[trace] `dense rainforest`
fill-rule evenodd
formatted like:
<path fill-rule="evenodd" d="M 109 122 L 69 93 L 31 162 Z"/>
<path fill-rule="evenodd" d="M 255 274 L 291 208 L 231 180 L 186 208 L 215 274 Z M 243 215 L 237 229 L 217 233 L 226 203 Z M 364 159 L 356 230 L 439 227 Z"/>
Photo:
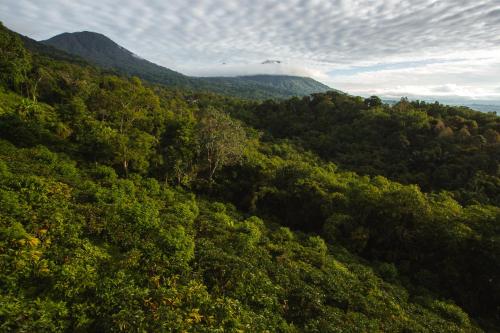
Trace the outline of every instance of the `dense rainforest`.
<path fill-rule="evenodd" d="M 376 97 L 360 98 L 334 91 L 286 100 L 254 101 L 167 88 L 132 78 L 118 76 L 68 56 L 26 48 L 19 36 L 0 26 L 0 332 L 495 332 L 500 328 L 500 118 L 494 114 L 479 113 L 469 109 L 402 100 L 394 106 L 385 105 Z"/>

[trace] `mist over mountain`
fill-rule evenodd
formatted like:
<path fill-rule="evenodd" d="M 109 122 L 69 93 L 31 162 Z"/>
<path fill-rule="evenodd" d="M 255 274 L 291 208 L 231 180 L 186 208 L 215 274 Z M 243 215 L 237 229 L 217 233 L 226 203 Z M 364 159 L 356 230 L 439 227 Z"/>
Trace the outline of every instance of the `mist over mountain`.
<path fill-rule="evenodd" d="M 139 77 L 148 81 L 175 87 L 216 92 L 239 97 L 255 99 L 278 98 L 284 98 L 296 96 L 302 96 L 332 90 L 331 88 L 313 79 L 306 77 L 286 75 L 250 75 L 230 77 L 191 77 L 153 63 L 142 58 L 119 45 L 104 35 L 93 32 L 84 31 L 72 33 L 63 33 L 41 42 L 70 54 L 78 56 L 90 62 L 105 68 L 117 70 L 123 74 Z M 262 64 L 272 64 L 281 63 L 281 61 L 268 60 Z"/>

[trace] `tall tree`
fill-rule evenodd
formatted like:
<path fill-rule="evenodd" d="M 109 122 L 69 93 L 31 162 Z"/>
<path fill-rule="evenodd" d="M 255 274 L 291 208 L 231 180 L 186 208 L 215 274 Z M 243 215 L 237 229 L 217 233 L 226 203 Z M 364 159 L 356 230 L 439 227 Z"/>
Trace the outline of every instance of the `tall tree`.
<path fill-rule="evenodd" d="M 143 86 L 140 80 L 133 78 L 131 82 L 114 77 L 109 77 L 104 80 L 91 98 L 90 104 L 93 111 L 97 113 L 97 117 L 108 133 L 107 138 L 113 147 L 114 162 L 121 164 L 125 175 L 128 175 L 131 162 L 135 164 L 138 170 L 145 170 L 152 147 L 156 139 L 150 133 L 155 126 L 153 115 L 159 111 L 159 98 L 149 89 Z"/>
<path fill-rule="evenodd" d="M 228 165 L 233 165 L 241 161 L 247 139 L 246 133 L 241 124 L 237 121 L 233 119 L 227 114 L 214 108 L 208 108 L 202 112 L 199 122 L 199 138 L 201 145 L 201 155 L 204 162 L 207 173 L 208 180 L 212 181 L 216 171 L 223 166 Z"/>

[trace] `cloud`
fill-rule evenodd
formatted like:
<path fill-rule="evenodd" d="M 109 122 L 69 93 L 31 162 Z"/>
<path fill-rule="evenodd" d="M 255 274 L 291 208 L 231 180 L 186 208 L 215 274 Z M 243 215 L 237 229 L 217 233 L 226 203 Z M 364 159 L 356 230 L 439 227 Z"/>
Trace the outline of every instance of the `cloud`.
<path fill-rule="evenodd" d="M 344 75 L 341 70 L 339 76 L 332 71 L 332 78 L 327 82 L 333 86 L 338 86 L 355 94 L 364 95 L 375 94 L 388 97 L 397 97 L 404 96 L 420 98 L 434 98 L 441 99 L 445 97 L 461 98 L 465 100 L 469 99 L 499 100 L 498 81 L 500 74 L 500 50 L 494 51 L 482 50 L 484 51 L 474 51 L 452 54 L 450 60 L 437 60 L 419 63 L 396 64 L 392 66 L 388 64 L 357 69 Z"/>
<path fill-rule="evenodd" d="M 289 75 L 308 77 L 315 77 L 326 81 L 329 77 L 319 70 L 311 68 L 307 68 L 303 66 L 284 63 L 266 63 L 268 64 L 257 63 L 235 64 L 222 63 L 217 65 L 191 68 L 181 68 L 182 72 L 188 75 L 197 76 L 240 76 L 258 74 Z"/>
<path fill-rule="evenodd" d="M 487 57 L 489 66 L 497 66 L 498 62 L 491 61 L 491 54 L 500 51 L 500 2 L 496 0 L 235 0 L 149 0 L 145 1 L 125 0 L 43 0 L 1 0 L 0 5 L 0 20 L 13 29 L 36 39 L 45 39 L 65 31 L 91 30 L 105 34 L 121 45 L 142 57 L 170 68 L 200 75 L 247 73 L 255 71 L 306 73 L 353 93 L 372 93 L 407 86 L 408 93 L 417 94 L 423 91 L 441 93 L 436 87 L 457 84 L 456 93 L 464 92 L 496 95 L 500 100 L 500 93 L 490 87 L 490 82 L 499 76 L 494 67 L 476 66 L 483 53 Z M 288 65 L 276 68 L 258 66 L 264 59 L 281 59 Z M 472 70 L 460 69 L 457 74 L 457 58 L 462 66 L 473 62 Z M 444 75 L 437 75 L 429 69 L 444 71 Z M 381 78 L 389 80 L 380 89 Z M 344 71 L 340 78 L 334 74 Z M 228 67 L 220 66 L 224 61 Z"/>

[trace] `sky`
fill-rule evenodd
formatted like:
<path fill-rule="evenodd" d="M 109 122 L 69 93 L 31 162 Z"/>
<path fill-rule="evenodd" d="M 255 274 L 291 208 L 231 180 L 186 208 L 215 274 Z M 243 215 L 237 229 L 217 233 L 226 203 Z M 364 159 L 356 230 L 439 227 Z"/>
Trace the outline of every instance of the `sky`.
<path fill-rule="evenodd" d="M 143 58 L 185 74 L 199 76 L 261 74 L 282 74 L 310 76 L 334 88 L 356 95 L 366 96 L 375 94 L 387 98 L 402 97 L 448 100 L 469 100 L 500 101 L 500 0 L 141 0 L 0 0 L 0 20 L 9 28 L 37 40 L 47 39 L 62 32 L 92 31 L 101 33 Z M 261 64 L 267 60 L 278 60 L 282 63 Z"/>

